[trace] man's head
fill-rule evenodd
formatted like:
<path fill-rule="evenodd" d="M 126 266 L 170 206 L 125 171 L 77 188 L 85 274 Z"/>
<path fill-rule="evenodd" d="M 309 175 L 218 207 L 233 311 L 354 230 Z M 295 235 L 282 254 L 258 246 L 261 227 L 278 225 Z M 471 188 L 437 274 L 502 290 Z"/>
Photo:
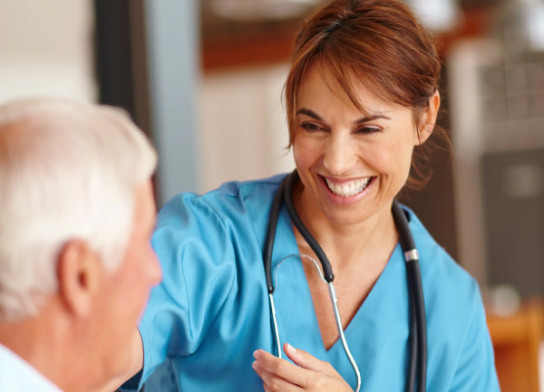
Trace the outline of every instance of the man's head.
<path fill-rule="evenodd" d="M 65 339 L 57 344 L 69 344 L 81 350 L 87 365 L 88 383 L 98 383 L 122 370 L 128 360 L 130 338 L 147 300 L 150 288 L 160 280 L 161 272 L 150 244 L 155 218 L 155 209 L 150 178 L 156 166 L 156 153 L 140 130 L 121 111 L 108 107 L 73 103 L 59 100 L 35 100 L 15 103 L 0 107 L 0 341 L 9 346 L 10 337 L 1 335 L 10 326 L 18 326 L 19 332 L 26 326 L 40 338 L 40 325 L 55 340 L 57 333 Z M 14 345 L 18 338 L 12 333 Z M 26 336 L 30 342 L 34 336 Z"/>

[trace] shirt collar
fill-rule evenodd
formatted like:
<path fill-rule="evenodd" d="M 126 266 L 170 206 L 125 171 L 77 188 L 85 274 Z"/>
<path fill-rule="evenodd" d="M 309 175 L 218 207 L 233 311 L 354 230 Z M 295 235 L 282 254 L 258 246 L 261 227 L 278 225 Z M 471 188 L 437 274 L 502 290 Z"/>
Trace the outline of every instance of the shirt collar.
<path fill-rule="evenodd" d="M 6 347 L 0 344 L 0 391 L 21 392 L 25 391 L 46 392 L 62 392 L 58 387 L 37 371 L 29 364 L 13 352 Z"/>

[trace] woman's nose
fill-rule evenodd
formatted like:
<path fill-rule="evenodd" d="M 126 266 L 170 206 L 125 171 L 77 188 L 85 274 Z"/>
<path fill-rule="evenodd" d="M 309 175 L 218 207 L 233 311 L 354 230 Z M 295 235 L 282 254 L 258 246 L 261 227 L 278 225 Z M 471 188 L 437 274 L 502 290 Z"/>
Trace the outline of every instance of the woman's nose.
<path fill-rule="evenodd" d="M 353 167 L 356 163 L 357 159 L 350 138 L 345 135 L 331 135 L 327 142 L 323 159 L 324 166 L 331 175 L 341 175 Z"/>

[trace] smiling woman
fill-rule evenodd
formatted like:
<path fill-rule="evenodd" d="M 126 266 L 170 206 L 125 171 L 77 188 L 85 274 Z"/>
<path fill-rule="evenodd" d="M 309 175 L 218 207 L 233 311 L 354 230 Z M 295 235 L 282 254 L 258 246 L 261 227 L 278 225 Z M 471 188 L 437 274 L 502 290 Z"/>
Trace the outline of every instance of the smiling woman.
<path fill-rule="evenodd" d="M 422 114 L 430 105 L 432 96 L 437 93 L 441 67 L 432 34 L 423 28 L 403 4 L 380 3 L 376 1 L 358 2 L 343 1 L 331 3 L 308 21 L 298 36 L 293 58 L 293 64 L 287 81 L 285 93 L 288 117 L 291 133 L 290 146 L 293 142 L 296 116 L 300 110 L 299 99 L 302 85 L 311 69 L 317 67 L 330 74 L 328 78 L 334 80 L 342 92 L 361 113 L 369 112 L 370 108 L 365 108 L 363 99 L 360 95 L 360 86 L 372 92 L 375 99 L 409 109 L 412 113 L 417 132 L 422 129 Z M 430 174 L 423 168 L 430 148 L 419 142 L 419 148 L 415 148 L 412 163 L 413 174 L 409 177 L 407 185 L 416 188 L 424 185 Z M 438 128 L 434 131 L 441 134 L 437 140 L 447 143 L 447 136 L 442 129 Z"/>
<path fill-rule="evenodd" d="M 426 364 L 427 374 L 420 372 L 418 392 L 499 391 L 478 283 L 460 268 L 431 237 L 411 210 L 397 205 L 394 199 L 404 187 L 421 184 L 426 178 L 409 174 L 422 172 L 415 161 L 434 129 L 441 99 L 437 89 L 440 65 L 432 38 L 406 6 L 396 0 L 335 0 L 309 18 L 298 37 L 285 90 L 290 137 L 297 170 L 283 189 L 285 175 L 241 183 L 228 183 L 206 195 L 182 194 L 171 200 L 160 213 L 153 244 L 164 270 L 164 282 L 154 290 L 139 329 L 143 343 L 143 371 L 125 386 L 135 388 L 150 376 L 148 384 L 152 391 L 198 390 L 203 391 L 267 390 L 272 391 L 411 391 L 415 383 L 411 346 L 418 343 L 428 348 L 418 352 L 419 370 Z M 426 334 L 412 335 L 409 287 L 420 276 L 423 298 L 414 305 L 426 320 Z M 419 255 L 402 249 L 407 226 L 419 252 L 421 275 L 407 274 L 407 264 Z M 333 272 L 315 269 L 325 253 Z M 396 217 L 406 216 L 409 223 L 397 229 L 392 211 L 395 205 Z M 282 193 L 290 211 L 282 205 Z"/>
<path fill-rule="evenodd" d="M 427 101 L 427 107 L 419 113 L 418 124 L 414 122 L 413 109 L 382 100 L 360 83 L 353 86 L 354 101 L 350 97 L 326 64 L 316 64 L 307 71 L 305 79 L 298 92 L 296 113 L 291 124 L 291 139 L 296 165 L 306 192 L 302 194 L 306 201 L 303 205 L 314 211 L 321 210 L 330 222 L 347 223 L 364 221 L 391 201 L 404 186 L 408 178 L 414 146 L 421 144 L 431 135 L 440 101 L 437 91 Z M 365 197 L 365 203 L 358 204 L 358 209 L 348 208 L 360 202 Z M 391 215 L 387 208 L 384 214 Z"/>

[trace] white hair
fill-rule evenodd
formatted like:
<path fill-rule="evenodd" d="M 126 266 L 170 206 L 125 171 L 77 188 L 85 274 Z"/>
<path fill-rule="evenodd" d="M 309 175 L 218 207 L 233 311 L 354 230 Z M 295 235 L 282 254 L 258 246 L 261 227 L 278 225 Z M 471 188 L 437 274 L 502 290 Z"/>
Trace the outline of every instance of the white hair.
<path fill-rule="evenodd" d="M 157 164 L 157 154 L 144 135 L 121 110 L 110 107 L 72 102 L 56 99 L 38 99 L 17 102 L 0 106 L 0 322 L 20 320 L 37 314 L 46 297 L 58 290 L 57 261 L 59 253 L 68 241 L 75 239 L 83 240 L 101 257 L 108 271 L 114 271 L 122 259 L 132 229 L 135 205 L 135 187 L 150 178 Z"/>

